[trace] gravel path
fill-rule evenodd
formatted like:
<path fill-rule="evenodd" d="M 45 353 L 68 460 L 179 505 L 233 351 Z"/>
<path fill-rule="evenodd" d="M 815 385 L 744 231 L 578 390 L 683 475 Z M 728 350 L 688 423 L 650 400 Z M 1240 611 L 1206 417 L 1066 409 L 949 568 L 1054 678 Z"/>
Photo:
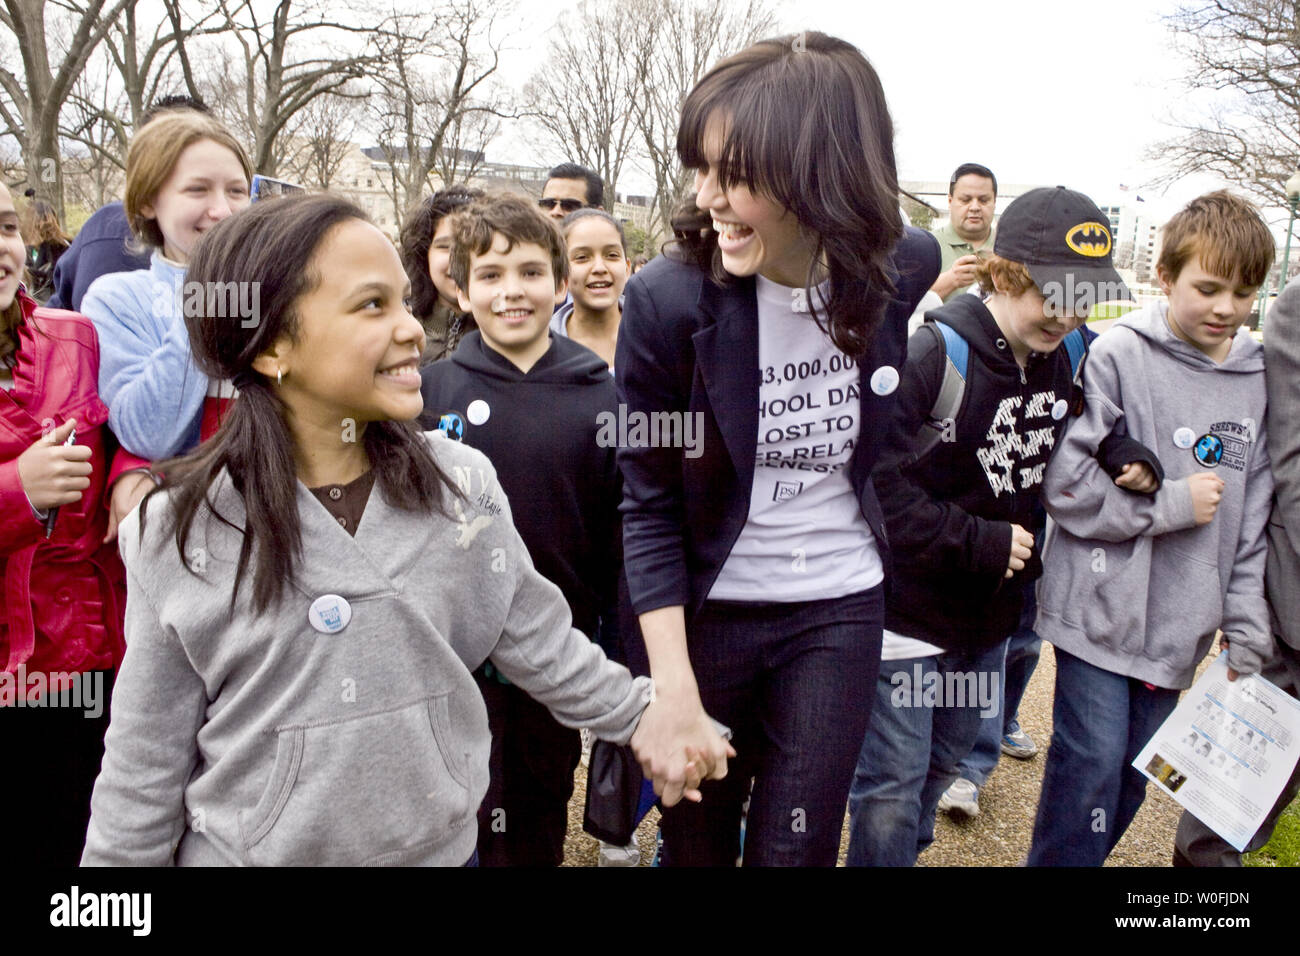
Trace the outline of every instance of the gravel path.
<path fill-rule="evenodd" d="M 935 843 L 920 857 L 919 866 L 1019 866 L 1027 855 L 1044 767 L 1046 746 L 1051 738 L 1051 717 L 1055 664 L 1052 648 L 1045 644 L 1040 662 L 1026 690 L 1019 717 L 1023 729 L 1043 748 L 1035 758 L 1025 761 L 1003 757 L 980 796 L 981 814 L 972 821 L 953 822 L 946 814 L 939 813 Z M 1107 866 L 1169 866 L 1174 834 L 1181 808 L 1170 798 L 1152 786 L 1136 818 L 1108 860 Z M 585 788 L 585 769 L 580 766 L 570 807 L 570 824 L 565 850 L 565 866 L 595 866 L 599 844 L 580 829 Z M 638 831 L 643 865 L 650 863 L 658 815 L 652 810 Z M 847 844 L 847 821 L 840 857 L 842 865 Z"/>

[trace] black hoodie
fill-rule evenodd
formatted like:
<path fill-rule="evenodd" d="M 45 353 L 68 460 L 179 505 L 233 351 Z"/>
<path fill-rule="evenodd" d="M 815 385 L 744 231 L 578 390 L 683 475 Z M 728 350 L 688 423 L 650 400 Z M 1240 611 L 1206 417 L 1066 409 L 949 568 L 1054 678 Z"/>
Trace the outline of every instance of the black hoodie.
<path fill-rule="evenodd" d="M 910 463 L 910 442 L 932 410 L 943 376 L 945 353 L 938 336 L 923 327 L 910 338 L 887 451 L 882 454 L 872 474 L 895 555 L 886 609 L 886 629 L 949 649 L 988 647 L 1009 636 L 1018 625 L 1024 584 L 1042 575 L 1037 549 L 1023 570 L 1006 579 L 1014 523 L 1036 533 L 1041 520 L 1037 505 L 1046 463 L 1064 426 L 1073 387 L 1067 350 L 1059 346 L 1050 354 L 1031 353 L 1023 372 L 990 312 L 975 295 L 961 295 L 925 316 L 951 325 L 970 345 L 963 405 L 946 438 L 918 462 Z"/>
<path fill-rule="evenodd" d="M 594 638 L 599 616 L 615 606 L 617 580 L 621 569 L 620 504 L 623 488 L 615 460 L 616 448 L 597 445 L 598 417 L 601 412 L 617 413 L 617 397 L 607 364 L 593 352 L 576 342 L 552 336 L 549 349 L 526 374 L 483 342 L 479 330 L 468 332 L 454 354 L 421 369 L 424 410 L 419 421 L 425 429 L 441 429 L 488 455 L 510 504 L 513 521 L 538 571 L 559 586 L 569 604 L 575 627 Z"/>

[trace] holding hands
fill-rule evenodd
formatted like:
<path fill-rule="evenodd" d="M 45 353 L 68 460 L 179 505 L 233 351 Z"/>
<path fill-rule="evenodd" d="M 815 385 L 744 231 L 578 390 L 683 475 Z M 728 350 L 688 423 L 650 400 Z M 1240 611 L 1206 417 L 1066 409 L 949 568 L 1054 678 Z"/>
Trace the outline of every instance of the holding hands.
<path fill-rule="evenodd" d="M 722 779 L 727 774 L 727 758 L 736 756 L 736 751 L 719 734 L 696 694 L 653 695 L 631 739 L 631 745 L 647 778 L 653 781 L 655 793 L 660 796 L 663 806 L 671 807 L 684 798 L 696 802 L 701 800 L 700 783 L 707 779 Z"/>

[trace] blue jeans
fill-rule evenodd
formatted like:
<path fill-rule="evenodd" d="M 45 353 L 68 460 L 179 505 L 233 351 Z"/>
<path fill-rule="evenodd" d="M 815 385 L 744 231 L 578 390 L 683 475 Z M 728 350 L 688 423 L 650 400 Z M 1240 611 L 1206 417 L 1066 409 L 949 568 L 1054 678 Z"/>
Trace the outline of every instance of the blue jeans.
<path fill-rule="evenodd" d="M 933 841 L 935 815 L 940 797 L 958 775 L 957 764 L 968 753 L 982 724 L 995 724 L 1001 686 L 985 702 L 953 699 L 945 693 L 936 707 L 926 700 L 921 690 L 940 678 L 945 689 L 949 684 L 946 674 L 975 673 L 978 685 L 991 692 L 1002 650 L 1002 644 L 978 652 L 957 651 L 929 657 L 883 662 L 869 730 L 864 740 L 849 796 L 850 838 L 847 860 L 849 866 L 910 866 Z"/>
<path fill-rule="evenodd" d="M 1179 690 L 1147 687 L 1144 682 L 1096 667 L 1058 648 L 1056 652 L 1056 679 L 1053 715 L 1054 731 L 1047 759 L 1028 862 L 1029 866 L 1100 866 L 1124 833 L 1145 798 L 1147 779 L 1130 764 L 1178 703 Z"/>
<path fill-rule="evenodd" d="M 997 721 L 983 721 L 975 744 L 971 752 L 959 765 L 959 775 L 982 787 L 996 766 L 1001 754 L 1002 736 L 1019 731 L 1018 709 L 1026 687 L 1036 668 L 1041 651 L 1041 640 L 1033 629 L 1037 613 L 1037 605 L 1034 583 L 1025 587 L 1025 598 L 1018 628 L 1004 645 L 1006 652 L 1002 675 L 1003 699 L 1000 711 L 1001 719 Z"/>
<path fill-rule="evenodd" d="M 750 796 L 744 851 L 744 865 L 836 865 L 848 789 L 869 716 L 879 663 L 883 614 L 883 587 L 865 592 L 831 600 L 764 605 L 708 601 L 688 628 L 689 653 L 705 711 L 731 728 L 737 757 L 729 761 L 726 779 L 703 783 L 701 804 L 684 801 L 663 811 L 661 866 L 734 866 L 738 856 L 742 804 Z"/>

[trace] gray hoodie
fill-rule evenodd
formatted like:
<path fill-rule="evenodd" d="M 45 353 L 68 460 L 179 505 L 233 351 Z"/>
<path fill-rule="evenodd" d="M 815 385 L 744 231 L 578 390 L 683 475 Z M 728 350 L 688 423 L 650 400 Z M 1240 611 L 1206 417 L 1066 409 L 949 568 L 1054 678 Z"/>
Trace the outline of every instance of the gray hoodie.
<path fill-rule="evenodd" d="M 1167 688 L 1187 688 L 1220 627 L 1230 643 L 1228 663 L 1242 673 L 1256 673 L 1271 644 L 1264 591 L 1265 531 L 1273 489 L 1264 428 L 1266 407 L 1263 350 L 1245 329 L 1240 330 L 1221 365 L 1172 334 L 1166 319 L 1167 304 L 1162 301 L 1126 316 L 1093 344 L 1085 370 L 1085 412 L 1071 422 L 1047 469 L 1043 498 L 1052 520 L 1044 548 L 1044 574 L 1039 585 L 1038 633 L 1054 645 L 1098 667 Z M 1163 485 L 1154 496 L 1118 489 L 1093 457 L 1100 443 L 1113 430 L 1127 434 L 1156 452 L 1166 473 Z M 1226 483 L 1218 510 L 1209 525 L 1196 526 L 1187 476 L 1210 470 Z"/>
<path fill-rule="evenodd" d="M 535 572 L 488 459 L 478 451 L 431 432 L 434 456 L 467 496 L 452 503 L 453 518 L 398 511 L 375 486 L 353 538 L 299 482 L 297 491 L 304 559 L 280 603 L 262 616 L 250 608 L 251 581 L 246 577 L 233 613 L 227 610 L 241 535 L 203 510 L 195 519 L 184 568 L 163 520 L 167 500 L 154 499 L 142 544 L 137 511 L 120 527 L 129 587 L 126 620 L 127 651 L 115 688 L 103 767 L 95 787 L 83 864 L 171 864 L 193 865 L 384 864 L 460 865 L 471 857 L 477 838 L 476 812 L 487 787 L 490 736 L 485 708 L 470 672 L 485 660 L 550 708 L 560 722 L 621 743 L 629 739 L 649 697 L 647 678 L 635 680 L 572 626 L 560 589 Z M 321 633 L 309 622 L 308 609 L 323 595 L 341 595 L 351 608 L 351 622 L 335 633 Z M 245 520 L 242 501 L 224 472 L 210 491 L 217 510 L 238 526 Z"/>

